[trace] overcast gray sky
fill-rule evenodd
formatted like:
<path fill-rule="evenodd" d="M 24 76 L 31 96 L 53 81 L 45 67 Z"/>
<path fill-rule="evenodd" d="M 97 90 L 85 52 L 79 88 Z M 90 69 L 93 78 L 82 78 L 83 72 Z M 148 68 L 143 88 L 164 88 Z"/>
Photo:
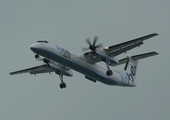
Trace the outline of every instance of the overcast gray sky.
<path fill-rule="evenodd" d="M 0 120 L 51 120 L 55 119 L 60 120 L 111 120 L 115 119 L 120 120 L 166 120 L 170 118 L 170 80 L 169 76 L 170 60 L 169 48 L 170 32 L 170 0 L 111 0 L 47 0 L 0 0 L 0 53 L 1 57 L 0 78 Z M 138 87 L 132 88 L 108 86 L 98 82 L 96 84 L 85 79 L 84 76 L 74 71 L 74 78 L 64 77 L 64 80 L 67 84 L 67 88 L 62 90 L 59 87 L 60 81 L 58 76 L 54 74 L 45 74 L 34 76 L 27 74 L 13 76 L 9 76 L 9 72 L 42 64 L 34 59 L 34 54 L 30 51 L 29 46 L 39 39 L 46 39 L 63 47 L 75 53 L 81 54 L 82 47 L 86 47 L 85 39 L 89 36 L 92 40 L 95 35 L 99 36 L 99 43 L 103 43 L 104 46 L 109 46 L 149 34 L 156 32 L 160 35 L 147 41 L 139 48 L 127 52 L 131 55 L 153 51 L 158 51 L 160 55 L 142 60 L 139 62 L 136 80 Z M 123 69 L 125 65 L 122 65 L 111 69 Z M 118 58 L 126 57 L 125 54 Z"/>

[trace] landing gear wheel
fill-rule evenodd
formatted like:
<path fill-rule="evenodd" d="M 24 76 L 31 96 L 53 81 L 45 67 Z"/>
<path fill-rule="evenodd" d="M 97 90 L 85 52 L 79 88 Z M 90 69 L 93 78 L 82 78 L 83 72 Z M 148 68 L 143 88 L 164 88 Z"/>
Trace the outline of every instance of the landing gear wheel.
<path fill-rule="evenodd" d="M 106 73 L 108 77 L 109 76 L 113 74 L 112 70 L 108 70 Z"/>
<path fill-rule="evenodd" d="M 105 62 L 106 66 L 108 70 L 106 73 L 108 77 L 109 76 L 113 74 L 113 71 L 111 69 L 110 71 L 109 64 L 108 62 Z"/>
<path fill-rule="evenodd" d="M 40 57 L 39 56 L 37 53 L 35 56 L 36 59 Z"/>
<path fill-rule="evenodd" d="M 66 88 L 66 83 L 63 82 L 63 75 L 59 73 L 59 77 L 61 81 L 60 86 L 61 89 Z M 55 73 L 58 74 L 58 72 Z"/>
<path fill-rule="evenodd" d="M 60 83 L 60 87 L 61 89 L 66 88 L 66 84 L 64 83 Z"/>

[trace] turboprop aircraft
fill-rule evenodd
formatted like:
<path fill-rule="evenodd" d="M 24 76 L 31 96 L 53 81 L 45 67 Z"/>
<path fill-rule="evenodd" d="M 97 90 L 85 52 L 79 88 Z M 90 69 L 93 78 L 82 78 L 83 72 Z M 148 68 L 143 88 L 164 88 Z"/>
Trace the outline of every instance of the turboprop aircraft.
<path fill-rule="evenodd" d="M 85 78 L 93 82 L 95 82 L 99 81 L 105 84 L 110 85 L 133 87 L 136 87 L 135 80 L 138 61 L 140 59 L 146 58 L 151 56 L 158 55 L 158 53 L 156 52 L 150 52 L 127 57 L 127 58 L 122 59 L 118 60 L 117 56 L 130 50 L 136 47 L 138 47 L 142 45 L 144 41 L 148 39 L 158 35 L 157 33 L 153 33 L 145 36 L 115 45 L 102 48 L 102 44 L 95 45 L 99 37 L 95 37 L 93 43 L 90 42 L 89 38 L 85 40 L 88 43 L 89 47 L 87 48 L 83 48 L 83 54 L 79 55 L 77 55 L 55 44 L 53 44 L 47 41 L 43 40 L 38 41 L 30 46 L 30 48 L 35 54 L 35 58 L 38 60 L 42 60 L 43 64 L 38 66 L 26 69 L 13 72 L 9 73 L 12 75 L 23 73 L 29 73 L 34 75 L 42 73 L 49 73 L 54 72 L 59 75 L 59 77 L 61 81 L 60 87 L 61 89 L 66 87 L 66 83 L 63 80 L 63 76 L 73 76 L 72 70 L 74 70 L 78 72 L 84 74 Z M 123 70 L 112 70 L 111 71 L 110 66 L 115 66 L 123 64 L 125 63 L 125 66 Z M 104 62 L 106 65 L 106 67 L 103 67 L 98 64 L 100 62 Z"/>

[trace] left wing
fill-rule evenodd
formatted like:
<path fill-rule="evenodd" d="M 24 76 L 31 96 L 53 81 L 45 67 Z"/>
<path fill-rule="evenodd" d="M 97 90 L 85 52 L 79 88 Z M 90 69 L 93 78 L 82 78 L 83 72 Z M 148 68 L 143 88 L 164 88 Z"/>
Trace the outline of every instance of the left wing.
<path fill-rule="evenodd" d="M 50 69 L 47 64 L 43 64 L 43 65 L 38 66 L 26 69 L 13 72 L 10 73 L 10 75 L 12 75 L 26 73 L 34 74 L 34 75 L 42 73 L 47 73 L 54 72 L 54 70 Z"/>

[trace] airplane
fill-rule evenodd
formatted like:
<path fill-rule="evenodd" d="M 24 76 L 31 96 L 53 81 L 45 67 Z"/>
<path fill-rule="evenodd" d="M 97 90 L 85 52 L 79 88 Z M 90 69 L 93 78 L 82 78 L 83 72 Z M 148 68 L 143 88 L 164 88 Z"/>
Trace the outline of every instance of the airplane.
<path fill-rule="evenodd" d="M 138 62 L 138 60 L 156 55 L 158 55 L 158 53 L 154 51 L 152 52 L 145 53 L 132 56 L 128 56 L 125 58 L 119 60 L 117 56 L 128 51 L 137 47 L 140 47 L 143 43 L 144 45 L 144 41 L 150 38 L 154 37 L 158 35 L 157 33 L 153 33 L 142 37 L 118 44 L 112 46 L 104 47 L 103 49 L 102 44 L 95 45 L 98 39 L 98 36 L 94 37 L 93 43 L 91 43 L 89 38 L 86 39 L 86 41 L 89 46 L 88 48 L 83 48 L 83 53 L 79 55 L 77 55 L 55 44 L 49 42 L 45 40 L 40 40 L 30 46 L 30 48 L 35 54 L 35 58 L 38 60 L 43 61 L 43 64 L 38 66 L 9 73 L 12 75 L 23 73 L 29 73 L 34 75 L 44 73 L 49 73 L 54 72 L 59 75 L 60 81 L 61 79 L 60 87 L 61 89 L 66 88 L 66 84 L 63 80 L 63 76 L 69 76 L 69 77 L 73 76 L 73 74 L 72 70 L 76 71 L 84 75 L 86 79 L 87 79 L 93 82 L 97 82 L 98 81 L 107 85 L 121 86 L 125 87 L 135 87 L 136 85 L 135 81 Z M 125 66 L 123 70 L 111 70 L 109 66 L 113 66 L 122 65 L 120 64 L 125 64 Z M 106 63 L 106 68 L 101 66 L 97 63 L 102 62 Z"/>

